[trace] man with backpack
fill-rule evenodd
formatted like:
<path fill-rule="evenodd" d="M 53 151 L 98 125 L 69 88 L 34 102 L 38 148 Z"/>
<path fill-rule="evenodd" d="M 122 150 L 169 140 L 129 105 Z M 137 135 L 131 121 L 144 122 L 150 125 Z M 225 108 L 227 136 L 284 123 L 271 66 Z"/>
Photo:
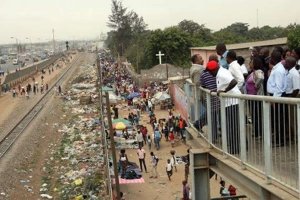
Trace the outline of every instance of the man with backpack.
<path fill-rule="evenodd" d="M 157 165 L 159 160 L 157 156 L 155 156 L 153 152 L 150 153 L 151 156 L 151 160 L 150 160 L 152 167 L 152 176 L 151 174 L 150 178 L 157 178 Z"/>

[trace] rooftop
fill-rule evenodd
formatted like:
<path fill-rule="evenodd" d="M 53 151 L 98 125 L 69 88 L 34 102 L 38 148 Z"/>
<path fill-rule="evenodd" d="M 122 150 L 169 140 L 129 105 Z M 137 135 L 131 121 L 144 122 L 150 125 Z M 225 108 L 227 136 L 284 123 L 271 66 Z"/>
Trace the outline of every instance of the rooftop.
<path fill-rule="evenodd" d="M 236 49 L 243 49 L 251 47 L 260 46 L 269 46 L 278 45 L 282 45 L 287 43 L 287 38 L 285 37 L 283 38 L 279 38 L 271 40 L 258 41 L 254 42 L 243 43 L 231 44 L 226 45 L 227 49 L 235 50 Z M 189 49 L 194 50 L 211 50 L 215 51 L 215 47 L 217 46 L 213 45 L 215 46 L 199 47 L 192 47 Z"/>

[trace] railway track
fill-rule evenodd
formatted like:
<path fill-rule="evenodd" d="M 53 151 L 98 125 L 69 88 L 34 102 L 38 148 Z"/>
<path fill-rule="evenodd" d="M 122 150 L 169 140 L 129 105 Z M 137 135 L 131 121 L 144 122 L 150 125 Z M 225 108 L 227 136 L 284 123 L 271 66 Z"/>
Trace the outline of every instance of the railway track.
<path fill-rule="evenodd" d="M 52 96 L 55 85 L 61 85 L 61 84 L 64 79 L 69 73 L 73 67 L 74 66 L 78 64 L 81 64 L 83 56 L 81 52 L 69 65 L 60 77 L 55 82 L 49 89 L 34 106 L 30 109 L 14 127 L 7 133 L 5 135 L 1 140 L 0 143 L 0 159 L 4 156 L 13 145 L 17 139 L 24 131 L 33 120 L 39 113 L 43 108 L 44 106 Z"/>

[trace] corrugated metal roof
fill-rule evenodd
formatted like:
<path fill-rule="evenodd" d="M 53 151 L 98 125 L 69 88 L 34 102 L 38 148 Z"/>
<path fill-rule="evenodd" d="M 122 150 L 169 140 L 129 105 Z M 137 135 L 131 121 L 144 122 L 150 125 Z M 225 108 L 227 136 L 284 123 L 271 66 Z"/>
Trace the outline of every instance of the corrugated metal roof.
<path fill-rule="evenodd" d="M 231 44 L 226 44 L 227 49 L 235 50 L 236 49 L 243 49 L 251 47 L 260 46 L 269 46 L 278 45 L 282 45 L 287 43 L 287 38 L 285 37 L 283 38 L 279 38 L 271 40 L 260 41 L 254 42 L 243 43 Z M 194 50 L 211 50 L 215 51 L 216 45 L 212 46 L 202 47 L 192 47 L 189 49 Z"/>

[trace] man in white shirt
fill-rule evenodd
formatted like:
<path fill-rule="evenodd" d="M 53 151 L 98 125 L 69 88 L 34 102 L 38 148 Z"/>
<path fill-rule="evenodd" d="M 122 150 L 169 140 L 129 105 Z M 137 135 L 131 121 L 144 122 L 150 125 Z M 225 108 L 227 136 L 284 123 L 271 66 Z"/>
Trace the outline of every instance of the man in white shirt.
<path fill-rule="evenodd" d="M 148 108 L 150 112 L 152 111 L 152 107 L 153 107 L 152 103 L 150 99 L 148 99 Z"/>
<path fill-rule="evenodd" d="M 150 159 L 152 166 L 152 175 L 148 178 L 157 178 L 157 169 L 158 161 L 159 159 L 155 156 L 153 152 L 150 152 L 151 157 L 151 161 Z"/>
<path fill-rule="evenodd" d="M 284 67 L 281 61 L 282 56 L 280 52 L 275 50 L 271 53 L 270 64 L 274 66 L 273 67 L 270 74 L 269 78 L 267 82 L 267 92 L 272 96 L 278 97 L 285 96 L 286 87 L 287 79 L 287 71 Z M 271 114 L 272 118 L 271 123 L 271 128 L 272 126 L 274 130 L 273 142 L 273 146 L 284 146 L 285 141 L 286 137 L 285 136 L 287 132 L 287 127 L 282 124 L 287 124 L 289 116 L 285 104 L 279 103 L 274 103 L 271 107 Z"/>
<path fill-rule="evenodd" d="M 281 56 L 280 52 L 276 51 L 273 51 L 271 55 L 270 64 L 274 65 L 271 71 L 267 84 L 267 92 L 272 96 L 280 97 L 285 92 L 286 88 L 286 78 L 287 72 L 282 63 L 281 62 Z"/>
<path fill-rule="evenodd" d="M 144 139 L 142 134 L 139 129 L 136 137 L 136 139 L 140 147 L 143 147 L 144 144 L 143 143 Z"/>
<path fill-rule="evenodd" d="M 173 166 L 172 165 L 170 159 L 168 159 L 167 162 L 166 169 L 167 175 L 170 181 L 171 181 L 172 171 Z"/>
<path fill-rule="evenodd" d="M 300 47 L 298 47 L 294 49 L 293 50 L 291 55 L 296 59 L 297 63 L 296 68 L 295 66 L 296 69 L 299 73 L 300 75 Z M 297 97 L 300 98 L 300 91 Z"/>
<path fill-rule="evenodd" d="M 286 81 L 286 89 L 285 93 L 287 97 L 297 97 L 300 87 L 300 76 L 298 72 L 295 67 L 296 65 L 296 59 L 293 57 L 287 57 L 285 61 L 286 61 L 284 66 L 285 68 L 288 72 Z"/>
<path fill-rule="evenodd" d="M 293 49 L 292 54 L 292 56 L 296 59 L 297 63 L 297 67 L 296 68 L 299 73 L 300 73 L 300 47 L 296 47 L 298 48 Z"/>
<path fill-rule="evenodd" d="M 236 53 L 232 50 L 229 50 L 227 54 L 227 55 L 226 59 L 228 64 L 229 64 L 229 68 L 228 69 L 231 73 L 234 78 L 237 82 L 237 86 L 241 91 L 244 84 L 244 77 L 242 72 L 241 67 L 237 61 L 236 57 Z"/>
<path fill-rule="evenodd" d="M 226 120 L 226 131 L 227 135 L 228 153 L 233 154 L 239 154 L 240 150 L 240 140 L 239 125 L 238 120 L 239 122 L 238 109 L 238 99 L 232 98 L 226 98 L 225 103 L 226 119 L 220 119 L 222 120 Z M 241 93 L 237 86 L 237 82 L 233 77 L 231 73 L 226 69 L 222 67 L 219 67 L 218 63 L 215 61 L 209 61 L 206 68 L 211 74 L 212 76 L 216 77 L 217 87 L 217 92 L 218 96 L 219 94 L 224 92 L 230 94 L 241 94 Z"/>
<path fill-rule="evenodd" d="M 241 68 L 242 73 L 244 77 L 244 79 L 245 81 L 247 77 L 249 72 L 248 71 L 248 70 L 245 64 L 245 59 L 241 56 L 237 56 L 237 61 Z"/>
<path fill-rule="evenodd" d="M 300 87 L 300 77 L 299 73 L 296 69 L 297 61 L 294 57 L 286 57 L 284 66 L 287 71 L 288 71 L 286 83 L 286 91 L 284 96 L 289 97 L 296 98 L 298 95 Z M 286 116 L 285 124 L 289 124 L 289 128 L 285 129 L 290 136 L 291 137 L 295 137 L 295 133 L 297 129 L 297 124 L 293 123 L 297 121 L 297 118 L 295 114 L 296 112 L 297 114 L 297 110 L 295 106 L 289 106 L 285 105 L 285 118 Z"/>
<path fill-rule="evenodd" d="M 140 145 L 138 151 L 137 149 L 137 154 L 139 159 L 140 167 L 140 168 L 143 173 L 142 163 L 144 166 L 145 171 L 147 174 L 147 168 L 145 163 L 145 159 L 146 155 L 145 151 Z"/>

